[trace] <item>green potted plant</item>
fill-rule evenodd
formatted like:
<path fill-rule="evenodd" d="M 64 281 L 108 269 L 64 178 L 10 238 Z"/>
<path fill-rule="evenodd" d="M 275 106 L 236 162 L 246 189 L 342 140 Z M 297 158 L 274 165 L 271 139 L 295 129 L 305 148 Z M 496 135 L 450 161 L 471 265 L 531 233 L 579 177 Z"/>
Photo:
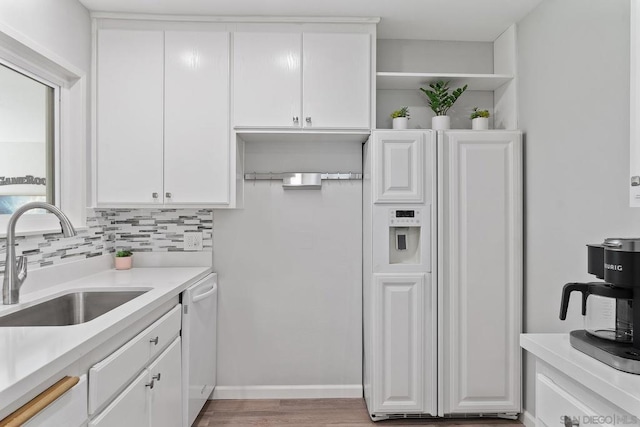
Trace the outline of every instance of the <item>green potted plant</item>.
<path fill-rule="evenodd" d="M 393 129 L 407 129 L 408 125 L 408 120 L 410 117 L 409 111 L 407 106 L 405 106 L 393 112 L 390 116 L 393 120 L 392 121 Z"/>
<path fill-rule="evenodd" d="M 116 270 L 127 270 L 132 268 L 132 257 L 133 253 L 128 250 L 118 250 L 115 255 L 115 266 Z"/>
<path fill-rule="evenodd" d="M 488 130 L 489 126 L 489 120 L 490 114 L 488 110 L 479 110 L 478 107 L 474 107 L 470 117 L 472 121 L 472 130 Z"/>
<path fill-rule="evenodd" d="M 449 81 L 437 81 L 428 85 L 432 89 L 419 88 L 427 97 L 429 106 L 436 115 L 432 118 L 432 129 L 439 130 L 450 129 L 450 118 L 447 114 L 448 111 L 467 88 L 467 84 L 450 92 Z"/>

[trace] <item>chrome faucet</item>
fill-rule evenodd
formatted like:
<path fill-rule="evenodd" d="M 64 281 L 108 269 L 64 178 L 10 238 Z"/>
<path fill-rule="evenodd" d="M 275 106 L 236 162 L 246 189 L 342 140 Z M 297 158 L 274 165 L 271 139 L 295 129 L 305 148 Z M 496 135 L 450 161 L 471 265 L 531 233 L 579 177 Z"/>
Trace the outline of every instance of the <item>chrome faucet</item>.
<path fill-rule="evenodd" d="M 25 256 L 16 257 L 15 250 L 15 229 L 17 220 L 26 212 L 33 209 L 44 209 L 54 214 L 59 219 L 64 237 L 71 237 L 77 234 L 73 226 L 67 216 L 57 207 L 48 203 L 42 202 L 31 202 L 22 206 L 15 211 L 10 218 L 8 224 L 6 240 L 6 254 L 4 278 L 2 296 L 3 294 L 3 304 L 7 305 L 12 304 L 17 304 L 19 301 L 19 291 L 27 276 L 27 260 Z"/>

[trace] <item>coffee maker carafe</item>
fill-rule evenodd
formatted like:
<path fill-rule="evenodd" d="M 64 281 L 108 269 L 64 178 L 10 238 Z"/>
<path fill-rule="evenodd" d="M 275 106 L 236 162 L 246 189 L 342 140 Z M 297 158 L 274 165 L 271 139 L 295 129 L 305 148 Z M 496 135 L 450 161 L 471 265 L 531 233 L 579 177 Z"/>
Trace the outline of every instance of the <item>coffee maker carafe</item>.
<path fill-rule="evenodd" d="M 570 343 L 575 348 L 619 370 L 640 375 L 640 238 L 634 239 L 611 238 L 598 245 L 588 245 L 588 271 L 605 282 L 569 283 L 564 286 L 563 290 L 560 313 L 560 319 L 565 320 L 570 296 L 574 292 L 581 293 L 581 309 L 585 322 L 585 329 L 570 332 Z"/>

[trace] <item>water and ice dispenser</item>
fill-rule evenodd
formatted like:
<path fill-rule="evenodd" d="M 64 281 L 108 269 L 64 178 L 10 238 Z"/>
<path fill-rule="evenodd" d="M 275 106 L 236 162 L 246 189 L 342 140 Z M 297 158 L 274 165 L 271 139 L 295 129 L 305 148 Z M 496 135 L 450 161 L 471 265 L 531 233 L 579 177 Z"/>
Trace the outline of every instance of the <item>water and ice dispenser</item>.
<path fill-rule="evenodd" d="M 423 222 L 422 209 L 410 208 L 412 209 L 397 209 L 393 208 L 389 210 L 388 230 L 389 228 L 389 264 L 419 264 L 421 261 L 421 231 Z"/>

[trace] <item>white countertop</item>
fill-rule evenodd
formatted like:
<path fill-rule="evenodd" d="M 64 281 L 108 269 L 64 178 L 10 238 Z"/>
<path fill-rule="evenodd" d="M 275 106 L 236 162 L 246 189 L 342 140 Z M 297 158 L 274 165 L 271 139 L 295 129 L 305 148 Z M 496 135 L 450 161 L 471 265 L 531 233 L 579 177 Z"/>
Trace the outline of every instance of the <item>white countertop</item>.
<path fill-rule="evenodd" d="M 640 416 L 640 376 L 619 371 L 573 348 L 570 344 L 568 334 L 521 334 L 520 339 L 521 347 L 576 381 L 633 415 Z"/>
<path fill-rule="evenodd" d="M 209 267 L 174 267 L 169 268 L 136 268 L 125 271 L 107 270 L 21 296 L 20 304 L 12 306 L 0 305 L 0 316 L 38 303 L 72 291 L 109 289 L 134 290 L 151 289 L 142 295 L 89 322 L 80 325 L 49 327 L 0 327 L 0 412 L 13 402 L 40 385 L 49 378 L 80 359 L 86 354 L 156 309 L 211 272 Z"/>

